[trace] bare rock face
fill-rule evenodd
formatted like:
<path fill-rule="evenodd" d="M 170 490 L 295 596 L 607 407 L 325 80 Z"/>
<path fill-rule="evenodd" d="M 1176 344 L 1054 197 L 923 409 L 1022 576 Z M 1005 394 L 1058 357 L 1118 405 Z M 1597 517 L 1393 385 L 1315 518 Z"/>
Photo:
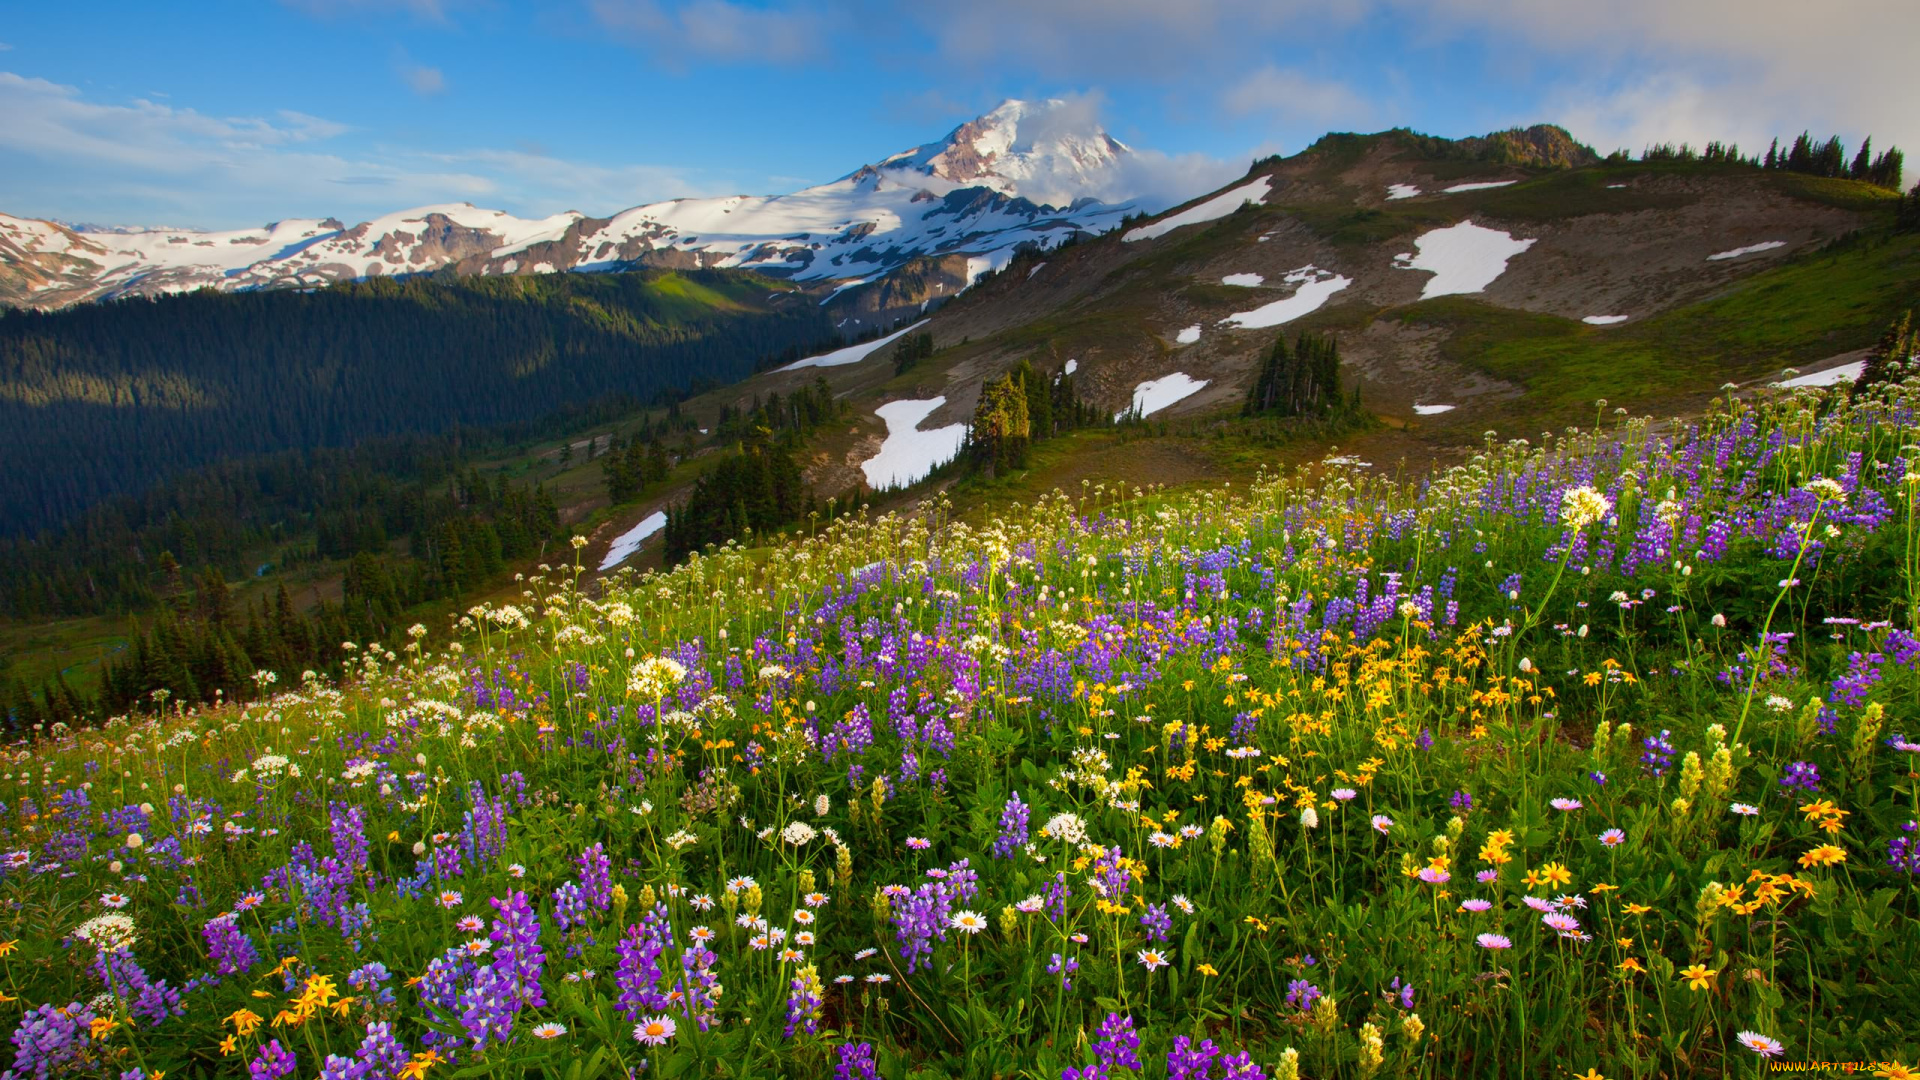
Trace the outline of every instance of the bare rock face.
<path fill-rule="evenodd" d="M 1464 149 L 1493 163 L 1552 168 L 1576 168 L 1597 163 L 1601 158 L 1591 148 L 1577 142 L 1565 129 L 1555 125 L 1535 125 L 1524 129 L 1516 128 L 1479 137 L 1464 138 L 1458 142 Z"/>

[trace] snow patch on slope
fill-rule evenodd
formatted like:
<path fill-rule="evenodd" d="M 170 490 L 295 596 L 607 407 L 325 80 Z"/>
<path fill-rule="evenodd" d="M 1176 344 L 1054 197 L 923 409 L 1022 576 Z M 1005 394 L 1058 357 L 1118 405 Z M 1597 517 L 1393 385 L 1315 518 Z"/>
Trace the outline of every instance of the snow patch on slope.
<path fill-rule="evenodd" d="M 1452 185 L 1443 189 L 1444 193 L 1459 193 L 1478 190 L 1494 189 L 1511 185 L 1518 182 L 1515 180 L 1505 180 L 1507 181 L 1484 182 L 1471 182 Z"/>
<path fill-rule="evenodd" d="M 1395 268 L 1426 271 L 1434 274 L 1423 287 L 1422 298 L 1481 292 L 1505 271 L 1509 259 L 1524 252 L 1536 243 L 1536 239 L 1515 239 L 1508 232 L 1474 225 L 1470 220 L 1422 234 L 1415 242 L 1418 255 L 1398 257 Z"/>
<path fill-rule="evenodd" d="M 875 351 L 904 335 L 925 325 L 928 320 L 922 320 L 905 328 L 883 337 L 849 346 L 826 353 L 802 359 L 778 369 L 783 372 L 812 367 L 831 367 L 849 365 L 863 360 Z"/>
<path fill-rule="evenodd" d="M 1270 177 L 1262 176 L 1249 183 L 1230 190 L 1192 207 L 1153 223 L 1132 229 L 1123 235 L 1123 241 L 1132 242 L 1160 237 L 1176 228 L 1218 219 L 1231 214 L 1247 201 L 1263 202 L 1271 187 Z"/>
<path fill-rule="evenodd" d="M 600 565 L 599 570 L 604 573 L 616 567 L 637 552 L 647 538 L 663 529 L 666 523 L 665 511 L 655 511 L 614 540 L 607 554 Z"/>
<path fill-rule="evenodd" d="M 1316 266 L 1309 265 L 1287 273 L 1281 281 L 1298 286 L 1292 295 L 1247 312 L 1236 313 L 1221 321 L 1221 325 L 1233 325 L 1243 329 L 1256 329 L 1277 326 L 1309 314 L 1322 306 L 1335 294 L 1352 285 L 1351 278 L 1320 270 Z"/>
<path fill-rule="evenodd" d="M 1421 189 L 1413 185 L 1401 183 L 1389 185 L 1386 198 L 1391 201 L 1414 197 L 1421 194 Z"/>
<path fill-rule="evenodd" d="M 1265 277 L 1256 273 L 1236 273 L 1227 275 L 1222 278 L 1222 283 L 1229 286 L 1256 287 L 1263 283 Z"/>
<path fill-rule="evenodd" d="M 1775 387 L 1784 388 L 1809 387 L 1823 387 L 1856 381 L 1864 370 L 1865 361 L 1856 361 L 1822 371 L 1798 376 L 1769 384 Z"/>
<path fill-rule="evenodd" d="M 934 429 L 920 430 L 919 423 L 945 403 L 945 396 L 922 400 L 897 400 L 878 407 L 875 412 L 887 425 L 887 435 L 878 452 L 861 466 L 869 485 L 874 488 L 904 487 L 924 478 L 937 466 L 955 457 L 966 441 L 967 424 L 957 423 Z"/>
<path fill-rule="evenodd" d="M 1720 261 L 1733 259 L 1744 255 L 1776 249 L 1786 246 L 1786 241 L 1773 240 L 1741 247 L 1718 253 L 1708 256 L 1708 261 Z"/>
<path fill-rule="evenodd" d="M 1150 415 L 1192 395 L 1205 387 L 1211 380 L 1195 380 L 1183 372 L 1176 371 L 1158 379 L 1141 382 L 1135 389 L 1130 409 L 1122 410 L 1115 414 L 1116 421 L 1126 417 L 1130 411 L 1142 417 Z"/>
<path fill-rule="evenodd" d="M 1626 321 L 1630 317 L 1626 315 L 1591 315 L 1583 318 L 1582 322 L 1591 325 L 1611 325 Z"/>

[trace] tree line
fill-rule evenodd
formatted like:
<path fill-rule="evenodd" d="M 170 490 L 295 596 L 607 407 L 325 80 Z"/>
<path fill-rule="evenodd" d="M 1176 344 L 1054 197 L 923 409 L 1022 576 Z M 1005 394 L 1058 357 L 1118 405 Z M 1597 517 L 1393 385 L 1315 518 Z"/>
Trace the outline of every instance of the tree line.
<path fill-rule="evenodd" d="M 613 394 L 644 401 L 706 381 L 732 382 L 752 372 L 760 357 L 832 334 L 817 304 L 769 304 L 766 280 L 733 271 L 648 272 L 366 281 L 316 291 L 200 292 L 156 299 L 134 298 L 49 313 L 13 310 L 0 317 L 0 458 L 17 466 L 0 472 L 0 535 L 42 530 L 72 520 L 108 496 L 147 490 L 158 480 L 207 463 L 288 449 L 349 446 L 373 438 L 525 422 Z"/>
<path fill-rule="evenodd" d="M 1644 149 L 1639 159 L 1648 162 L 1697 162 L 1705 164 L 1728 164 L 1826 177 L 1852 179 L 1898 192 L 1904 168 L 1904 152 L 1892 146 L 1876 154 L 1872 148 L 1872 136 L 1866 137 L 1850 158 L 1839 135 L 1821 142 L 1804 131 L 1782 151 L 1780 138 L 1774 138 L 1764 154 L 1743 155 L 1738 144 L 1711 141 L 1699 150 L 1685 142 L 1652 144 Z M 1617 162 L 1627 160 L 1623 151 L 1608 159 Z"/>

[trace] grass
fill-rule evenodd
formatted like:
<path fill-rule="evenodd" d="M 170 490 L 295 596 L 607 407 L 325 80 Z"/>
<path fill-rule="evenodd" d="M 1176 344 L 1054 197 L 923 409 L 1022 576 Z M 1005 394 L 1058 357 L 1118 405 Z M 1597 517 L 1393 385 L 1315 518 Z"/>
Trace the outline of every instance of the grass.
<path fill-rule="evenodd" d="M 1629 405 L 1697 391 L 1723 381 L 1752 379 L 1871 344 L 1898 313 L 1920 303 L 1920 235 L 1874 236 L 1799 258 L 1744 279 L 1713 299 L 1612 328 L 1590 327 L 1573 320 L 1500 308 L 1464 296 L 1428 300 L 1382 315 L 1411 324 L 1439 326 L 1450 332 L 1440 349 L 1447 358 L 1526 388 L 1523 409 L 1554 421 L 1579 418 L 1599 396 Z"/>
<path fill-rule="evenodd" d="M 359 1055 L 379 1075 L 552 1078 L 826 1076 L 949 1077 L 1172 1076 L 1184 1059 L 1235 1054 L 1277 1080 L 1765 1077 L 1767 1060 L 1913 1061 L 1910 1003 L 1920 988 L 1920 858 L 1907 854 L 1920 804 L 1910 723 L 1920 692 L 1920 525 L 1903 469 L 1920 380 L 1852 405 L 1806 393 L 1735 402 L 1670 432 L 1637 421 L 1545 449 L 1495 445 L 1444 476 L 1395 481 L 1363 468 L 1134 497 L 1124 481 L 1041 499 L 1027 484 L 1089 454 L 1155 453 L 1171 436 L 1081 432 L 993 486 L 994 515 L 855 518 L 582 594 L 570 568 L 530 579 L 394 657 L 369 650 L 338 685 L 281 685 L 259 700 L 138 717 L 16 745 L 0 823 L 9 904 L 0 909 L 4 985 L 35 1037 L 12 1040 L 19 1075 L 263 1075 L 294 1054 L 302 1077 Z M 1781 665 L 1748 675 L 1746 649 L 1774 633 Z"/>

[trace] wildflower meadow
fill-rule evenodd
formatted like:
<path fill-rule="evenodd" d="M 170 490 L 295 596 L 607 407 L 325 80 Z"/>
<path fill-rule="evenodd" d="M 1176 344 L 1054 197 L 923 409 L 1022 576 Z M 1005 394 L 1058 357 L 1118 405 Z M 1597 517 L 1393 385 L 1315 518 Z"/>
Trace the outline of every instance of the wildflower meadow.
<path fill-rule="evenodd" d="M 252 699 L 196 710 L 157 700 L 98 729 L 45 731 L 8 747 L 0 781 L 4 1076 L 9 1078 L 738 1077 L 1342 1078 L 1758 1076 L 1795 1061 L 1862 1061 L 1861 1074 L 1904 1078 L 1920 1047 L 1920 533 L 1920 378 L 1849 399 L 1845 389 L 1725 395 L 1693 423 L 1597 416 L 1593 429 L 1487 444 L 1465 464 L 1426 476 L 1350 461 L 1198 493 L 1083 487 L 969 524 L 937 501 L 912 513 L 844 517 L 764 549 L 713 549 L 670 571 L 583 585 L 580 564 L 550 566 L 507 596 L 401 641 L 351 643 L 356 660 L 341 681 L 261 672 Z"/>

